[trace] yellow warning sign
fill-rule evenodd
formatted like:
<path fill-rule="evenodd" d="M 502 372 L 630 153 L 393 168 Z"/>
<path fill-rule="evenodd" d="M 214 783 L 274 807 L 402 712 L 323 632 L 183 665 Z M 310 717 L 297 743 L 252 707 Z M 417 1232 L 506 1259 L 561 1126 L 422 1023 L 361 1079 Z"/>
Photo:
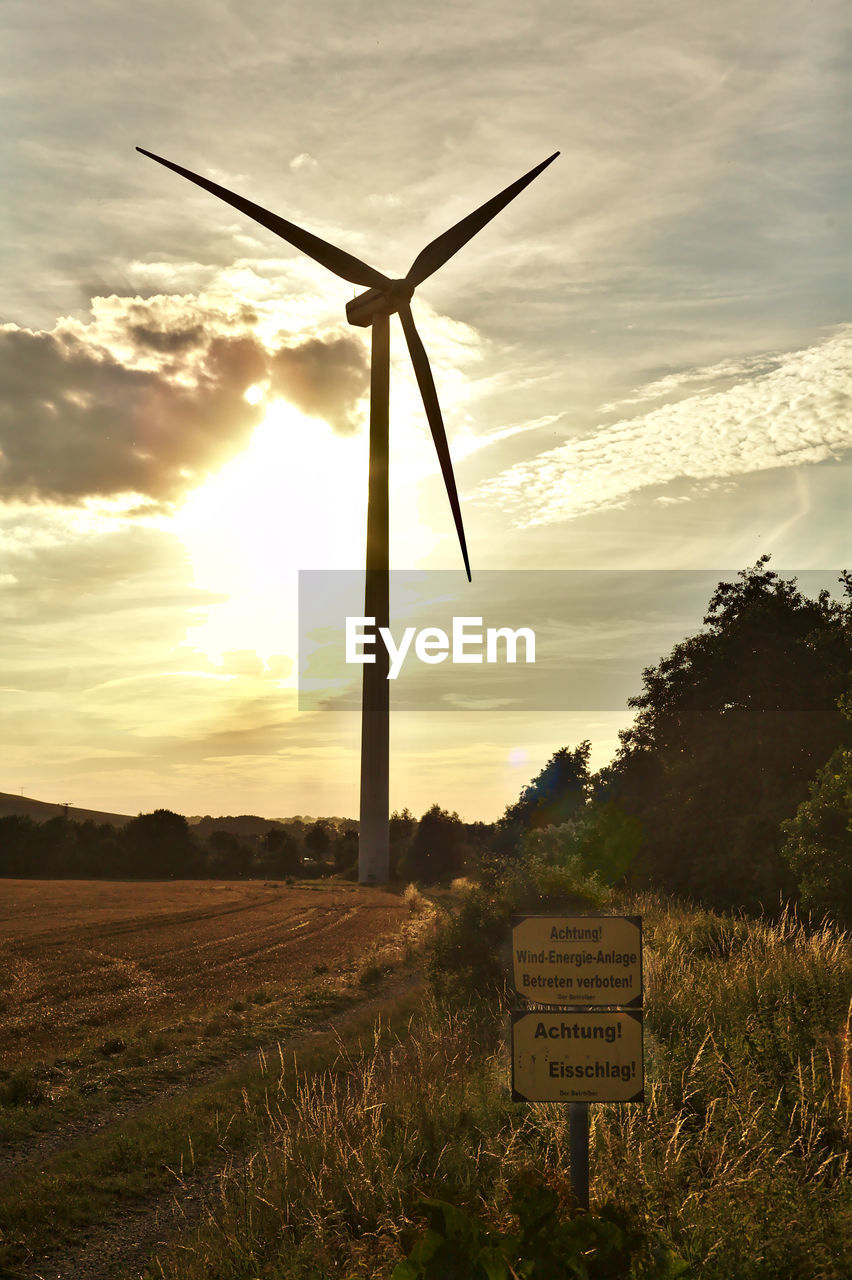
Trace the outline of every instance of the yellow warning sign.
<path fill-rule="evenodd" d="M 514 985 L 518 993 L 540 1004 L 582 1006 L 640 1006 L 642 1002 L 642 938 L 641 917 L 591 916 L 559 917 L 541 915 L 518 918 L 513 922 L 512 940 Z"/>
<path fill-rule="evenodd" d="M 644 1095 L 642 1012 L 635 1010 L 606 1011 L 590 1010 L 557 1012 L 512 1012 L 512 1096 L 514 1101 L 609 1102 L 643 1101 Z"/>

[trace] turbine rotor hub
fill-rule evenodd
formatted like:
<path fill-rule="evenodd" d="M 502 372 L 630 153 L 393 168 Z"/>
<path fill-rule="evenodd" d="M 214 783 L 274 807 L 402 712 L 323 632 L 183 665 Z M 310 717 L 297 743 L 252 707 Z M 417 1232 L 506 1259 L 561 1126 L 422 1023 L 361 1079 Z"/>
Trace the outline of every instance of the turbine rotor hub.
<path fill-rule="evenodd" d="M 405 279 L 396 279 L 391 282 L 390 288 L 386 289 L 372 288 L 350 300 L 346 305 L 347 320 L 350 324 L 368 328 L 376 315 L 391 315 L 409 302 L 414 292 L 414 286 Z"/>

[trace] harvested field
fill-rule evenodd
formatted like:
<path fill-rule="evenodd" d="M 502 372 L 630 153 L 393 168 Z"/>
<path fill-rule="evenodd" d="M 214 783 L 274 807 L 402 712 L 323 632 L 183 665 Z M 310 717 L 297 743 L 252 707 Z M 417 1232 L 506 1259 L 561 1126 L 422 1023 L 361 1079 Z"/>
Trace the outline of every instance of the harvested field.
<path fill-rule="evenodd" d="M 170 881 L 166 882 L 45 881 L 0 880 L 0 1066 L 7 1068 L 35 1050 L 65 1047 L 116 1028 L 224 1006 L 268 985 L 279 995 L 317 981 L 317 973 L 335 974 L 350 968 L 369 946 L 399 931 L 408 914 L 401 898 L 383 889 L 327 883 L 291 887 L 273 882 Z"/>

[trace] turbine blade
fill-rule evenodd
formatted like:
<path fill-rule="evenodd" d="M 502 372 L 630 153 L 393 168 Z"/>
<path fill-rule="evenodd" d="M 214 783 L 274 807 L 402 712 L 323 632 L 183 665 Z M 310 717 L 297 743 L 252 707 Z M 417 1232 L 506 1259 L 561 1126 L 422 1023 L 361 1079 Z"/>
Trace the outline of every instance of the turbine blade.
<path fill-rule="evenodd" d="M 439 460 L 460 544 L 468 581 L 472 580 L 458 496 L 445 430 L 428 358 L 415 326 L 409 305 L 406 301 L 399 308 L 399 314 Z"/>
<path fill-rule="evenodd" d="M 416 287 L 437 270 L 492 219 L 561 153 L 557 152 L 540 164 L 426 246 L 414 261 L 406 277 L 408 283 Z"/>
<path fill-rule="evenodd" d="M 356 285 L 385 289 L 391 285 L 390 279 L 357 258 L 290 222 L 217 184 L 140 147 L 135 149 L 213 194 L 267 228 L 335 274 Z"/>

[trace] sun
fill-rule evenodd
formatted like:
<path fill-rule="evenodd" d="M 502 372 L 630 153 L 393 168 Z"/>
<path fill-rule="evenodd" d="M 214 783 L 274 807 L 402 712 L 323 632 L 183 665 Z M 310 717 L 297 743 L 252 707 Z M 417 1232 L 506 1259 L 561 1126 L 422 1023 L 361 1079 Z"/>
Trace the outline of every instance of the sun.
<path fill-rule="evenodd" d="M 368 423 L 352 434 L 341 435 L 322 419 L 309 417 L 285 400 L 271 401 L 247 448 L 187 497 L 169 524 L 187 549 L 196 588 L 217 598 L 199 607 L 198 622 L 189 628 L 185 642 L 220 666 L 227 654 L 254 652 L 267 665 L 283 657 L 292 674 L 284 683 L 294 684 L 298 629 L 298 574 L 300 570 L 344 570 L 362 572 L 365 564 L 369 450 Z M 442 495 L 439 503 L 440 533 L 433 528 L 431 506 L 421 503 L 420 484 L 438 472 L 431 440 L 420 410 L 412 375 L 406 365 L 401 375 L 395 372 L 391 397 L 390 538 L 392 567 L 414 567 L 452 534 Z M 254 405 L 265 399 L 264 387 L 250 387 L 245 398 Z"/>
<path fill-rule="evenodd" d="M 196 588 L 222 598 L 204 607 L 204 616 L 188 631 L 187 642 L 217 663 L 229 652 L 253 650 L 264 662 L 281 655 L 296 657 L 298 570 L 303 569 L 361 569 L 365 548 L 368 462 L 366 433 L 341 436 L 322 420 L 307 417 L 285 401 L 272 402 L 247 449 L 187 498 L 172 525 L 190 555 Z"/>

